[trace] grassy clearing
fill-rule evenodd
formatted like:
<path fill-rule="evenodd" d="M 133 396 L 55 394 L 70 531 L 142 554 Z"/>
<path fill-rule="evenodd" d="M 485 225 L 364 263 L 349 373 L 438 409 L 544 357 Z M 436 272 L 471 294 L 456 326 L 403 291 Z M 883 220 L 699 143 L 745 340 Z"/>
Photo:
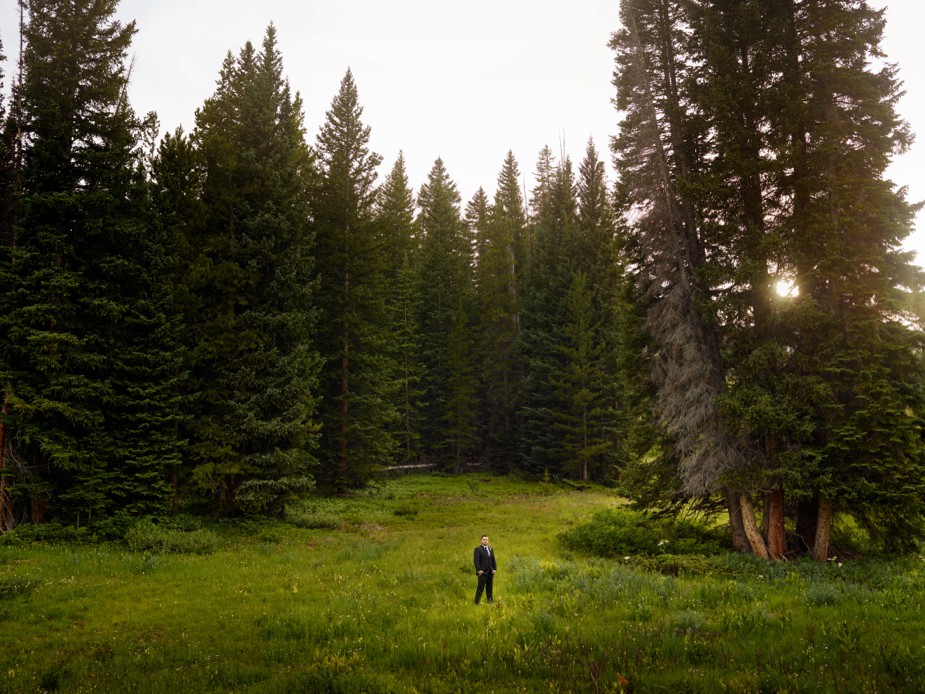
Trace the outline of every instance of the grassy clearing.
<path fill-rule="evenodd" d="M 654 550 L 606 559 L 589 557 L 557 540 L 562 530 L 578 536 L 595 512 L 619 507 L 621 502 L 605 489 L 578 491 L 474 474 L 457 478 L 415 476 L 394 480 L 377 492 L 346 499 L 310 501 L 292 513 L 291 523 L 218 525 L 188 530 L 193 539 L 143 528 L 136 533 L 133 552 L 124 545 L 1 544 L 0 557 L 0 692 L 54 691 L 455 692 L 476 687 L 485 691 L 734 692 L 920 691 L 925 678 L 925 564 L 919 556 L 893 562 L 770 565 L 734 555 L 671 555 L 652 532 Z M 471 551 L 485 531 L 500 556 L 495 605 L 475 606 Z"/>

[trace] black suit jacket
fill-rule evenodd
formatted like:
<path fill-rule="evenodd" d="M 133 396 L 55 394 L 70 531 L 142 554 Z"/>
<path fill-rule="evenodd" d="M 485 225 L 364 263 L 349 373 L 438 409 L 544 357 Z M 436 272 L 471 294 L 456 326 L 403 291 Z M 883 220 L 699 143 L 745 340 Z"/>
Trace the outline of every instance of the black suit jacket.
<path fill-rule="evenodd" d="M 491 572 L 497 570 L 494 549 L 489 553 L 484 546 L 480 545 L 474 549 L 474 562 L 476 573 L 480 571 Z"/>

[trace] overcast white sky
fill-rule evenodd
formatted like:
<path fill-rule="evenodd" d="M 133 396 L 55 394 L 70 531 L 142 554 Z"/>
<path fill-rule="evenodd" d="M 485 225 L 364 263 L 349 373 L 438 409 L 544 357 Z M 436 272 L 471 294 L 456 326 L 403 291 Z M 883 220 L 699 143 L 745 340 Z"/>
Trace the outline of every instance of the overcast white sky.
<path fill-rule="evenodd" d="M 137 112 L 157 111 L 164 129 L 192 128 L 194 112 L 212 92 L 226 51 L 237 53 L 248 39 L 259 45 L 268 23 L 275 23 L 287 77 L 304 98 L 307 134 L 313 142 L 347 67 L 353 70 L 366 123 L 372 127 L 371 147 L 385 158 L 380 177 L 385 176 L 403 149 L 412 186 L 417 192 L 436 158 L 441 156 L 465 203 L 481 185 L 490 195 L 507 150 L 514 151 L 529 190 L 538 153 L 545 144 L 579 162 L 589 137 L 593 137 L 601 157 L 609 164 L 608 137 L 615 133 L 617 116 L 611 104 L 612 54 L 606 44 L 618 24 L 618 0 L 470 0 L 464 3 L 446 0 L 308 0 L 297 3 L 290 0 L 122 0 L 119 18 L 137 21 L 138 32 L 133 45 L 135 60 L 130 96 Z M 921 31 L 925 17 L 925 3 L 908 0 L 871 0 L 875 6 L 887 6 L 887 35 L 883 46 L 890 60 L 899 63 L 907 94 L 898 107 L 921 140 L 890 169 L 895 183 L 908 186 L 911 200 L 925 199 L 925 71 L 920 70 L 925 54 Z M 18 11 L 15 0 L 0 0 L 0 33 L 8 56 L 16 58 Z M 919 262 L 925 262 L 925 213 L 907 246 L 919 250 Z M 8 84 L 14 71 L 13 59 L 6 66 Z"/>

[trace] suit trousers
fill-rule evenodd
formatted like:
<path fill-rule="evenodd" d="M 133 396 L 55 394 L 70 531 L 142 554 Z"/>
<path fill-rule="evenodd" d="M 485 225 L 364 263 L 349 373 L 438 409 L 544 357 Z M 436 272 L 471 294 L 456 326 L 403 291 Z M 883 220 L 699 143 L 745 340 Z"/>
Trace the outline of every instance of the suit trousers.
<path fill-rule="evenodd" d="M 478 583 L 475 598 L 475 603 L 479 604 L 484 589 L 484 591 L 488 602 L 493 602 L 493 596 L 492 592 L 493 582 L 493 573 L 490 571 L 484 571 L 478 578 Z"/>

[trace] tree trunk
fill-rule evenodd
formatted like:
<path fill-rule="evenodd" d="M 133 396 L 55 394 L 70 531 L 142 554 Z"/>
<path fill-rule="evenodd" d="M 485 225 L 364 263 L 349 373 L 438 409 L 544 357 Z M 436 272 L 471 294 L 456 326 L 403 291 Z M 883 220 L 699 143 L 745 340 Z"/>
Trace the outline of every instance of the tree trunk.
<path fill-rule="evenodd" d="M 785 516 L 785 496 L 782 488 L 777 488 L 765 494 L 766 504 L 766 539 L 769 556 L 773 559 L 783 559 L 786 553 Z"/>
<path fill-rule="evenodd" d="M 769 535 L 771 514 L 771 494 L 766 492 L 763 496 L 763 502 L 762 525 L 761 529 L 762 535 L 767 543 Z"/>
<path fill-rule="evenodd" d="M 828 558 L 831 535 L 832 509 L 832 501 L 824 497 L 819 497 L 816 530 L 813 551 L 813 558 L 818 561 L 826 561 Z"/>
<path fill-rule="evenodd" d="M 755 520 L 754 509 L 751 499 L 744 493 L 740 493 L 739 498 L 745 535 L 753 553 L 760 558 L 769 559 L 768 549 Z"/>
<path fill-rule="evenodd" d="M 739 493 L 733 487 L 725 487 L 730 526 L 732 531 L 733 545 L 736 550 L 745 553 L 750 552 L 750 546 L 746 536 L 742 515 Z"/>

